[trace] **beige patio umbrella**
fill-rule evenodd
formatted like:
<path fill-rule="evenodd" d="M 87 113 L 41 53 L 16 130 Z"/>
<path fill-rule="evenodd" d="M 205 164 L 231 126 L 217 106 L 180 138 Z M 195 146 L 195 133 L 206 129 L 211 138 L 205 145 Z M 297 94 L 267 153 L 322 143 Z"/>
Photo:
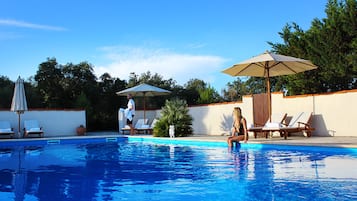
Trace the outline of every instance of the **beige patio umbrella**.
<path fill-rule="evenodd" d="M 129 94 L 131 94 L 134 96 L 143 96 L 144 98 L 144 119 L 146 119 L 146 104 L 145 100 L 147 96 L 154 96 L 167 95 L 172 92 L 167 90 L 154 86 L 143 83 L 143 84 L 138 85 L 121 91 L 115 93 L 118 95 L 125 96 Z"/>
<path fill-rule="evenodd" d="M 268 96 L 268 108 L 269 118 L 271 121 L 271 100 L 270 81 L 270 77 L 295 74 L 306 71 L 315 69 L 318 67 L 310 61 L 298 58 L 282 55 L 272 53 L 268 51 L 264 53 L 234 65 L 224 70 L 222 72 L 234 76 L 243 76 L 266 77 L 266 89 Z"/>
<path fill-rule="evenodd" d="M 24 85 L 24 80 L 19 77 L 21 76 L 19 76 L 15 84 L 13 98 L 12 97 L 11 111 L 13 111 L 17 113 L 18 115 L 18 137 L 19 137 L 21 132 L 20 125 L 21 121 L 20 120 L 21 116 L 20 115 L 24 113 L 24 112 L 28 110 L 25 92 Z"/>

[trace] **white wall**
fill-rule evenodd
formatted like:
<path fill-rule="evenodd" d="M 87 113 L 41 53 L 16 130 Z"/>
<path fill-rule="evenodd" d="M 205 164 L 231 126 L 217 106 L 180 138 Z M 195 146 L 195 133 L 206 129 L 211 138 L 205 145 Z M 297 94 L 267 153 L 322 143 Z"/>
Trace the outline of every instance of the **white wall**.
<path fill-rule="evenodd" d="M 72 136 L 76 135 L 76 128 L 80 125 L 86 126 L 86 119 L 84 110 L 30 110 L 32 111 L 27 111 L 19 116 L 21 121 L 20 126 L 21 133 L 23 133 L 23 124 L 24 120 L 28 120 L 33 119 L 38 120 L 43 129 L 45 133 L 44 136 L 48 137 L 55 136 Z M 3 120 L 10 121 L 11 125 L 14 129 L 15 133 L 19 132 L 18 131 L 18 116 L 16 113 L 9 111 L 0 111 L 0 121 Z"/>
<path fill-rule="evenodd" d="M 304 95 L 284 97 L 282 92 L 272 93 L 272 113 L 279 113 L 284 112 L 288 114 L 288 119 L 299 112 L 309 112 L 313 114 L 312 126 L 316 129 L 313 133 L 313 136 L 357 136 L 354 125 L 357 125 L 357 90 L 350 90 L 333 93 L 319 94 Z M 232 123 L 232 111 L 235 106 L 241 107 L 243 115 L 246 117 L 248 124 L 253 122 L 252 96 L 244 96 L 242 102 L 234 102 L 228 103 L 212 104 L 201 106 L 196 106 L 190 107 L 190 113 L 194 119 L 193 124 L 194 134 L 220 135 L 229 131 L 230 126 Z"/>
<path fill-rule="evenodd" d="M 355 130 L 355 126 L 357 126 L 357 117 L 356 119 L 357 111 L 357 90 L 352 91 L 344 91 L 334 94 L 320 95 L 314 96 L 314 113 L 315 127 L 319 133 L 317 134 L 336 136 L 357 136 L 357 132 Z"/>
<path fill-rule="evenodd" d="M 284 97 L 282 93 L 272 93 L 272 113 L 277 113 L 286 112 L 289 118 L 299 112 L 313 112 L 313 120 L 312 124 L 315 129 L 313 136 L 357 136 L 354 125 L 357 125 L 357 90 L 349 90 L 333 93 L 317 94 L 294 96 Z M 189 112 L 193 119 L 193 126 L 194 134 L 201 135 L 219 135 L 228 133 L 232 124 L 232 112 L 234 107 L 240 107 L 244 116 L 249 124 L 253 122 L 253 111 L 252 96 L 244 96 L 242 102 L 234 102 L 213 104 L 189 107 Z M 69 136 L 76 135 L 75 129 L 81 124 L 86 125 L 85 110 L 30 110 L 21 115 L 21 132 L 23 127 L 23 120 L 32 119 L 37 119 L 43 127 L 46 136 Z M 0 120 L 9 120 L 17 133 L 18 117 L 16 113 L 9 111 L 0 111 Z M 146 115 L 150 124 L 153 119 L 160 117 L 160 110 L 147 110 Z M 135 119 L 143 118 L 143 111 L 137 111 Z"/>
<path fill-rule="evenodd" d="M 213 104 L 202 106 L 194 106 L 189 108 L 189 112 L 193 119 L 193 126 L 194 134 L 199 134 L 220 135 L 229 133 L 231 126 L 233 122 L 232 116 L 233 108 L 236 107 L 241 107 L 243 116 L 247 119 L 247 122 L 252 122 L 253 117 L 252 110 L 252 100 L 251 96 L 244 96 L 242 102 L 233 102 L 221 104 Z"/>

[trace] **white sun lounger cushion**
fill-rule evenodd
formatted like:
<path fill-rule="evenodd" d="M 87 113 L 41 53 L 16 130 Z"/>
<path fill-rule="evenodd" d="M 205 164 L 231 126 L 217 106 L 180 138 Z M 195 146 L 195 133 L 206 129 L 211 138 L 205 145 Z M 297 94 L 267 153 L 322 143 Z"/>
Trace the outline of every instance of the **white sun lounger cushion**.
<path fill-rule="evenodd" d="M 6 121 L 0 121 L 0 129 L 11 129 L 11 127 L 10 122 Z"/>
<path fill-rule="evenodd" d="M 27 131 L 30 132 L 38 132 L 42 130 L 39 128 L 31 128 Z"/>
<path fill-rule="evenodd" d="M 145 124 L 141 125 L 142 130 L 143 129 L 147 129 L 150 128 L 150 125 Z"/>
<path fill-rule="evenodd" d="M 282 127 L 280 123 L 274 122 L 269 122 L 271 123 L 266 123 L 263 129 L 266 128 L 270 129 L 275 128 L 281 128 Z"/>
<path fill-rule="evenodd" d="M 0 133 L 3 133 L 12 132 L 11 128 L 1 128 L 0 131 Z"/>
<path fill-rule="evenodd" d="M 27 132 L 40 132 L 42 131 L 37 120 L 26 120 L 24 123 L 24 125 L 26 129 Z"/>

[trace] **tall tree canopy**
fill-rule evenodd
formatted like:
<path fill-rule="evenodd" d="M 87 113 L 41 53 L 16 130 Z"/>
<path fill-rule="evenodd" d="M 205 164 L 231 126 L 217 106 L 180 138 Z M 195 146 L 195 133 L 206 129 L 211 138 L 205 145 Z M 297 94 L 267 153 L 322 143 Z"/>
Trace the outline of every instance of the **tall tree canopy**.
<path fill-rule="evenodd" d="M 271 91 L 285 91 L 289 95 L 312 93 L 318 93 L 351 89 L 357 88 L 357 2 L 354 0 L 329 0 L 326 6 L 326 18 L 313 20 L 309 29 L 305 31 L 296 23 L 287 24 L 279 34 L 284 43 L 276 43 L 268 42 L 272 47 L 272 51 L 281 54 L 306 59 L 311 61 L 318 66 L 318 69 L 294 75 L 284 76 L 280 76 L 271 78 Z M 233 100 L 240 99 L 246 93 L 260 93 L 265 92 L 264 78 L 251 77 L 244 81 L 239 77 L 232 83 L 228 83 L 227 88 L 223 92 L 224 100 Z"/>
<path fill-rule="evenodd" d="M 275 43 L 270 43 L 274 51 L 278 53 L 302 58 L 310 60 L 319 67 L 317 70 L 309 71 L 295 75 L 278 77 L 276 78 L 276 89 L 284 88 L 288 90 L 288 94 L 316 93 L 349 89 L 353 89 L 357 87 L 356 78 L 357 80 L 357 2 L 354 0 L 346 0 L 342 1 L 334 0 L 329 0 L 325 10 L 327 17 L 321 20 L 314 19 L 310 29 L 305 32 L 296 23 L 288 24 L 284 27 L 282 32 L 279 33 L 284 42 L 283 44 Z"/>
<path fill-rule="evenodd" d="M 0 107 L 1 109 L 6 108 L 10 108 L 11 106 L 12 97 L 14 88 L 14 84 L 9 78 L 4 76 L 0 76 Z"/>
<path fill-rule="evenodd" d="M 37 83 L 37 87 L 39 91 L 43 98 L 44 104 L 47 107 L 51 108 L 62 107 L 64 104 L 65 97 L 63 84 L 64 76 L 60 66 L 57 62 L 55 58 L 48 58 L 46 62 L 41 63 L 37 72 L 35 76 L 35 80 Z"/>
<path fill-rule="evenodd" d="M 189 105 L 199 104 L 203 104 L 214 103 L 222 101 L 221 97 L 216 90 L 207 83 L 205 81 L 198 79 L 190 79 L 184 86 L 185 90 L 181 97 L 182 99 L 186 100 Z"/>

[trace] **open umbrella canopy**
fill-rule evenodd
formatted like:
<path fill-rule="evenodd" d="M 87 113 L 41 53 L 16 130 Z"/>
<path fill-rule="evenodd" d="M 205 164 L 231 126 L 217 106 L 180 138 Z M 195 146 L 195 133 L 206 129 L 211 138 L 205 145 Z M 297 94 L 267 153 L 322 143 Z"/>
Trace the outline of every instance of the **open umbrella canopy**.
<path fill-rule="evenodd" d="M 234 65 L 224 70 L 222 72 L 234 76 L 242 76 L 265 77 L 271 77 L 285 75 L 295 74 L 309 70 L 312 70 L 318 68 L 313 63 L 307 60 L 302 59 L 288 56 L 281 55 L 268 52 L 263 53 L 263 54 L 256 56 L 244 61 Z"/>
<path fill-rule="evenodd" d="M 266 85 L 268 96 L 268 105 L 269 119 L 271 119 L 271 102 L 270 81 L 270 77 L 278 76 L 295 74 L 306 71 L 315 69 L 318 67 L 311 62 L 311 61 L 284 55 L 275 54 L 270 52 L 266 52 L 234 65 L 224 70 L 222 72 L 234 76 L 241 76 L 266 77 Z"/>
<path fill-rule="evenodd" d="M 115 93 L 118 95 L 125 96 L 129 94 L 131 94 L 134 96 L 143 96 L 144 98 L 144 120 L 146 117 L 145 113 L 146 108 L 145 97 L 148 96 L 154 96 L 167 95 L 172 92 L 167 90 L 157 87 L 143 83 L 143 84 L 138 85 L 121 91 Z"/>
<path fill-rule="evenodd" d="M 12 97 L 11 111 L 13 111 L 17 113 L 18 115 L 18 133 L 20 133 L 20 115 L 26 111 L 28 110 L 25 92 L 24 84 L 24 80 L 19 77 L 21 76 L 19 76 L 15 84 L 13 98 Z"/>
<path fill-rule="evenodd" d="M 144 83 L 124 90 L 120 91 L 115 94 L 125 96 L 131 94 L 134 96 L 153 96 L 166 95 L 172 92 L 169 91 L 158 87 L 157 87 L 150 85 Z"/>

